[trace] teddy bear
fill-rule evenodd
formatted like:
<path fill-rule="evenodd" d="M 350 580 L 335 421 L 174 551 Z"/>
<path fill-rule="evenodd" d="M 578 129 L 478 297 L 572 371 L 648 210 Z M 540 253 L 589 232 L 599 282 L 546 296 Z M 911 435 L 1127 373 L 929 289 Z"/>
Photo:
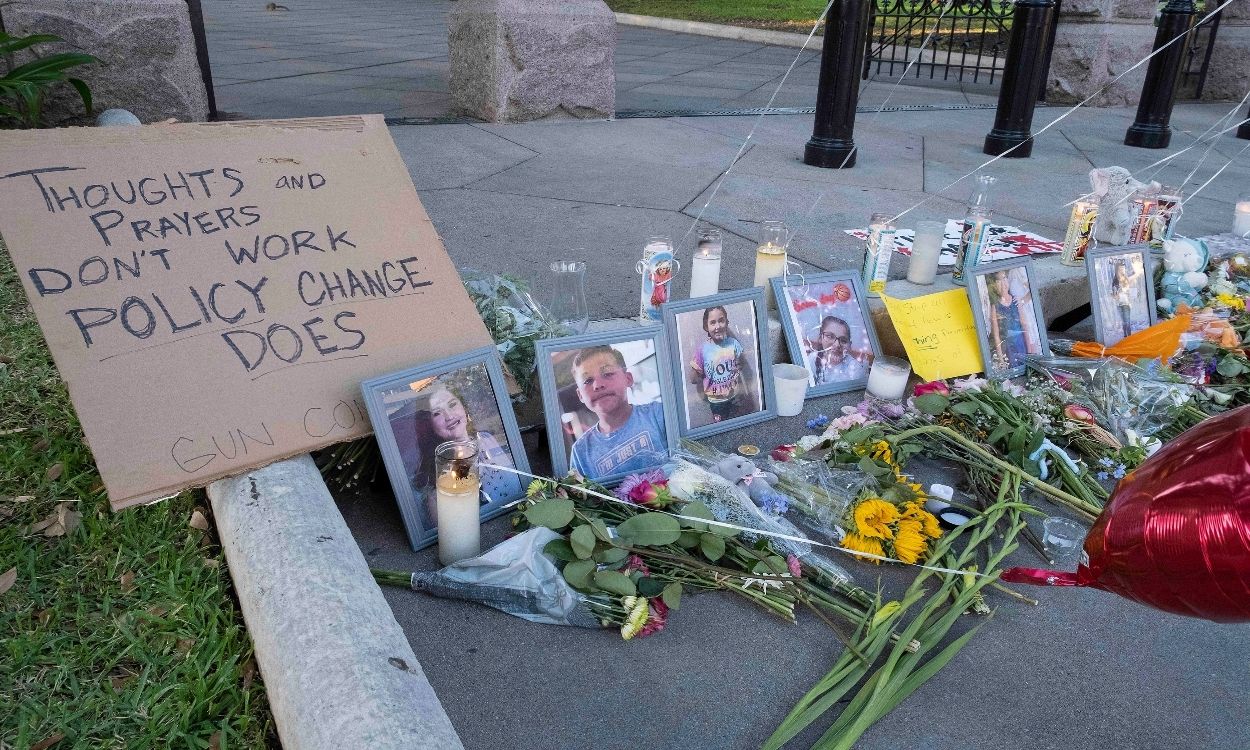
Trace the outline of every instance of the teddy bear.
<path fill-rule="evenodd" d="M 1153 182 L 1148 185 L 1135 179 L 1127 169 L 1117 166 L 1102 168 L 1096 168 L 1090 171 L 1089 176 L 1090 182 L 1099 205 L 1099 211 L 1096 226 L 1096 237 L 1101 242 L 1116 246 L 1128 244 L 1134 221 L 1131 196 L 1134 192 L 1147 188 L 1158 189 L 1160 184 Z"/>
<path fill-rule="evenodd" d="M 1164 252 L 1162 283 L 1163 297 L 1156 303 L 1163 312 L 1172 312 L 1181 304 L 1194 308 L 1199 307 L 1201 303 L 1199 292 L 1208 285 L 1209 277 L 1204 271 L 1209 259 L 1209 251 L 1204 241 L 1187 238 L 1163 240 Z"/>
<path fill-rule="evenodd" d="M 785 513 L 791 500 L 788 496 L 776 490 L 774 486 L 779 480 L 775 473 L 760 470 L 750 459 L 737 455 L 726 455 L 711 467 L 712 472 L 721 476 L 743 489 L 758 506 L 767 511 L 779 514 Z"/>

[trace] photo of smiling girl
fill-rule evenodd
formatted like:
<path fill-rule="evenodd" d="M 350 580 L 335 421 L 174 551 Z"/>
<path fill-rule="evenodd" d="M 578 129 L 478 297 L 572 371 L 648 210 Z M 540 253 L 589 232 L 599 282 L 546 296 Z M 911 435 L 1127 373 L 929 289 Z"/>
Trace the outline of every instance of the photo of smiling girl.
<path fill-rule="evenodd" d="M 755 316 L 751 302 L 737 302 L 678 313 L 676 319 L 685 371 L 687 429 L 694 429 L 751 414 L 760 410 L 761 397 L 758 375 L 758 348 L 754 325 Z"/>

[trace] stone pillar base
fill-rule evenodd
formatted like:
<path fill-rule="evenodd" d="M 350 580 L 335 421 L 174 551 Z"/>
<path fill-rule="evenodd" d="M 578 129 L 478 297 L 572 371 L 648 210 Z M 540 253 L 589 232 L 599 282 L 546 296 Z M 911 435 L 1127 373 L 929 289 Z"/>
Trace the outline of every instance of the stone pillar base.
<path fill-rule="evenodd" d="M 1203 100 L 1240 100 L 1250 88 L 1250 3 L 1233 3 L 1224 9 L 1220 25 L 1217 30 L 1216 39 L 1202 96 Z M 1238 119 L 1245 118 L 1244 112 Z"/>
<path fill-rule="evenodd" d="M 81 51 L 96 56 L 102 63 L 74 70 L 73 75 L 84 79 L 91 88 L 96 111 L 119 107 L 133 112 L 143 123 L 175 118 L 181 121 L 204 121 L 209 117 L 208 98 L 196 53 L 195 42 L 186 0 L 24 0 L 4 6 L 2 16 L 7 32 L 16 36 L 47 32 L 61 37 L 70 45 L 61 49 Z M 76 94 L 67 87 L 48 101 L 48 120 L 56 122 L 82 115 L 82 105 Z"/>
<path fill-rule="evenodd" d="M 1064 0 L 1055 34 L 1054 49 L 1047 81 L 1046 102 L 1071 104 L 1084 100 L 1151 52 L 1155 35 L 1153 0 Z M 1088 106 L 1133 106 L 1139 101 L 1147 65 L 1143 65 L 1091 99 Z"/>
<path fill-rule="evenodd" d="M 494 122 L 515 122 L 551 118 L 610 118 L 615 112 L 614 51 L 617 39 L 615 17 L 602 0 L 457 0 L 449 17 L 450 85 L 454 112 Z"/>

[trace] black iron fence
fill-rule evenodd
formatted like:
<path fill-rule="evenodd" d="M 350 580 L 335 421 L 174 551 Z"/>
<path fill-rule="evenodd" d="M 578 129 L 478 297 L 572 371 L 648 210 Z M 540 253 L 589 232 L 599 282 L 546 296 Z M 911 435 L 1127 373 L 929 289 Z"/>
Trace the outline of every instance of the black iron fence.
<path fill-rule="evenodd" d="M 1222 14 L 1222 10 L 1213 14 L 1190 32 L 1177 94 L 1178 98 L 1201 98 L 1210 66 L 1211 59 Z M 1196 22 L 1206 18 L 1206 13 L 1200 13 L 1197 17 Z"/>
<path fill-rule="evenodd" d="M 871 18 L 864 74 L 865 79 L 875 74 L 898 77 L 906 70 L 909 77 L 992 84 L 1001 76 L 1008 46 L 1014 3 L 1010 0 L 957 0 L 947 3 L 936 0 L 875 0 Z"/>

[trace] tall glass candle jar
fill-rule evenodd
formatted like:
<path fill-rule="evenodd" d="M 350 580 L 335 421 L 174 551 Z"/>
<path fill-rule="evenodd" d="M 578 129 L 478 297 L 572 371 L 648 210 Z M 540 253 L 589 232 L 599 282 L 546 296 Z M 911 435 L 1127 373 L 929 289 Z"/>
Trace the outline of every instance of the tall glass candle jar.
<path fill-rule="evenodd" d="M 698 244 L 694 255 L 691 273 L 690 298 L 702 297 L 716 294 L 719 290 L 719 280 L 722 250 L 722 236 L 720 231 L 707 226 L 699 231 Z"/>
<path fill-rule="evenodd" d="M 477 556 L 480 552 L 480 477 L 477 464 L 478 446 L 473 439 L 441 443 L 435 448 L 436 504 L 439 559 L 444 566 L 461 560 Z"/>
<path fill-rule="evenodd" d="M 760 243 L 757 249 L 753 286 L 762 287 L 766 290 L 766 297 L 770 308 L 774 305 L 769 279 L 782 276 L 785 270 L 787 257 L 786 246 L 786 228 L 783 222 L 771 220 L 761 222 L 760 233 Z"/>
<path fill-rule="evenodd" d="M 869 297 L 879 297 L 884 290 L 894 249 L 895 227 L 886 213 L 873 213 L 870 219 L 865 255 L 862 271 L 862 279 Z"/>
<path fill-rule="evenodd" d="M 913 283 L 923 285 L 933 284 L 937 273 L 941 251 L 945 235 L 945 222 L 937 221 L 919 221 L 916 227 L 908 269 L 907 280 Z"/>

